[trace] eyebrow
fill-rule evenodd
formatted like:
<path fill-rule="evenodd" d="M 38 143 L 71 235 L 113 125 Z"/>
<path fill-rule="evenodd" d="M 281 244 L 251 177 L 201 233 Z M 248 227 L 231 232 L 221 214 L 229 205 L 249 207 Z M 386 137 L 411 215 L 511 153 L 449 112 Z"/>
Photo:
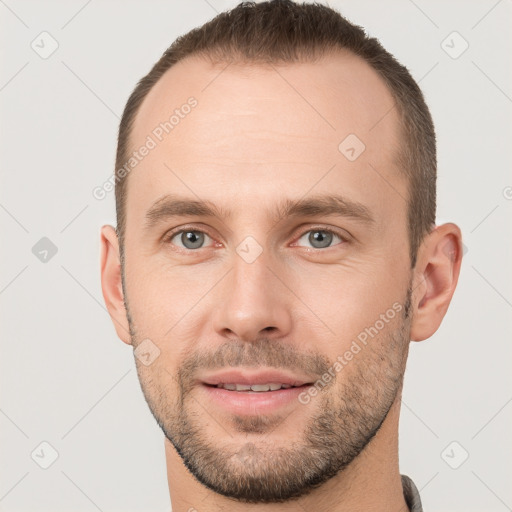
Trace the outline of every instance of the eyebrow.
<path fill-rule="evenodd" d="M 332 216 L 347 217 L 365 224 L 374 224 L 375 220 L 368 208 L 363 204 L 349 200 L 341 195 L 316 195 L 296 200 L 288 198 L 284 199 L 271 213 L 271 217 L 277 222 L 281 219 L 301 217 Z M 147 211 L 145 217 L 145 226 L 148 231 L 160 223 L 175 217 L 208 217 L 224 219 L 232 218 L 232 212 L 216 205 L 209 201 L 197 200 L 171 194 L 167 194 L 156 201 Z"/>

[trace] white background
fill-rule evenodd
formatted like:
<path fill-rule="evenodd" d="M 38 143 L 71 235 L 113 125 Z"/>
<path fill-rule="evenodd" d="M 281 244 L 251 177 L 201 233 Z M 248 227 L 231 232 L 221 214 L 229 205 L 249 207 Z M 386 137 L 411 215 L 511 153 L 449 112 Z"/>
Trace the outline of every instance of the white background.
<path fill-rule="evenodd" d="M 131 348 L 118 340 L 102 301 L 99 273 L 99 227 L 105 223 L 115 224 L 114 194 L 99 202 L 91 191 L 112 176 L 119 116 L 133 87 L 177 36 L 204 22 L 237 2 L 208 0 L 179 1 L 37 1 L 0 0 L 1 74 L 0 82 L 1 170 L 0 210 L 1 238 L 0 308 L 1 312 L 0 399 L 0 511 L 170 511 L 162 433 L 147 408 L 138 382 Z M 425 511 L 511 511 L 512 443 L 512 378 L 511 365 L 512 253 L 511 249 L 512 187 L 510 142 L 512 138 L 511 0 L 452 1 L 400 0 L 383 2 L 346 0 L 328 2 L 355 23 L 363 26 L 403 63 L 420 83 L 435 121 L 438 140 L 438 223 L 453 221 L 461 227 L 467 249 L 456 294 L 440 329 L 430 340 L 412 344 L 406 376 L 400 430 L 400 469 L 419 486 Z M 49 32 L 60 46 L 48 59 L 42 59 L 30 46 L 43 30 Z M 42 469 L 30 456 L 46 440 L 60 455 L 48 469 Z M 59 251 L 45 264 L 34 255 L 31 248 L 43 237 L 49 238 Z M 452 38 L 456 30 L 470 46 L 455 60 L 440 45 L 449 35 L 448 44 L 459 50 L 463 41 Z M 465 450 L 470 456 L 458 469 L 450 468 L 462 460 Z"/>

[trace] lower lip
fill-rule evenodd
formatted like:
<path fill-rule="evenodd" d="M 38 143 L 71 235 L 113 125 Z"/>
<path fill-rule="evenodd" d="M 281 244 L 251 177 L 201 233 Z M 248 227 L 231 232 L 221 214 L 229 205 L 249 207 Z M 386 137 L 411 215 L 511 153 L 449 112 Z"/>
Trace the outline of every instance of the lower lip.
<path fill-rule="evenodd" d="M 299 404 L 299 395 L 308 390 L 311 385 L 307 385 L 265 392 L 231 391 L 225 389 L 203 384 L 202 387 L 206 393 L 209 402 L 212 402 L 220 406 L 228 412 L 235 414 L 246 415 L 255 415 L 268 414 L 279 410 L 294 403 Z"/>

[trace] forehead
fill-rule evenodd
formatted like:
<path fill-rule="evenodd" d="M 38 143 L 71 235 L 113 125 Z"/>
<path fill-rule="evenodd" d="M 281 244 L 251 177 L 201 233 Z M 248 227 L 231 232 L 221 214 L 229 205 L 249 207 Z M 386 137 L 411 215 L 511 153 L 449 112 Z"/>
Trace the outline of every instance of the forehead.
<path fill-rule="evenodd" d="M 180 132 L 185 137 L 187 128 L 191 128 L 198 137 L 208 121 L 236 116 L 238 125 L 231 127 L 234 132 L 244 120 L 251 121 L 258 115 L 260 122 L 277 127 L 293 128 L 293 133 L 311 136 L 320 131 L 336 133 L 335 139 L 348 130 L 358 131 L 360 136 L 370 143 L 373 137 L 380 138 L 387 132 L 389 140 L 398 135 L 398 120 L 393 97 L 381 78 L 364 60 L 348 52 L 337 52 L 313 62 L 288 63 L 279 65 L 248 63 L 232 63 L 220 62 L 214 65 L 200 57 L 189 57 L 177 63 L 164 74 L 147 95 L 138 111 L 132 135 L 132 144 L 155 128 L 155 122 L 165 121 L 192 96 L 198 100 L 201 116 L 194 115 L 195 122 L 183 123 Z M 289 120 L 310 122 L 305 126 L 288 126 Z M 223 134 L 229 129 L 230 125 L 222 125 Z M 282 106 L 276 112 L 276 104 Z"/>
<path fill-rule="evenodd" d="M 166 193 L 206 196 L 208 200 L 221 202 L 230 196 L 232 205 L 238 201 L 241 208 L 250 201 L 270 201 L 283 195 L 299 197 L 315 186 L 315 191 L 341 189 L 355 200 L 384 205 L 383 194 L 396 204 L 396 194 L 406 197 L 406 186 L 394 162 L 400 143 L 400 129 L 393 97 L 378 74 L 358 57 L 345 53 L 322 57 L 319 61 L 274 65 L 211 63 L 196 57 L 184 59 L 167 71 L 145 98 L 136 117 L 130 140 L 130 153 L 151 142 L 151 149 L 129 173 L 127 200 L 127 220 L 131 211 L 149 208 L 154 201 Z"/>

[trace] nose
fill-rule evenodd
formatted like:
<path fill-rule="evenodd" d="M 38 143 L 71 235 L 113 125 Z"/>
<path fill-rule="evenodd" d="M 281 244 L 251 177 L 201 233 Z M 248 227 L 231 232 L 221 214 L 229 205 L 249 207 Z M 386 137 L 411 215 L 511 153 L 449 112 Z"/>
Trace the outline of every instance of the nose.
<path fill-rule="evenodd" d="M 292 328 L 292 321 L 291 312 L 293 296 L 283 283 L 285 276 L 278 278 L 279 272 L 275 265 L 271 265 L 271 259 L 264 250 L 253 262 L 247 261 L 236 252 L 233 257 L 233 267 L 222 283 L 218 304 L 214 316 L 214 327 L 216 332 L 224 337 L 236 339 L 243 341 L 254 341 L 262 337 L 271 337 L 280 338 L 286 336 Z"/>

